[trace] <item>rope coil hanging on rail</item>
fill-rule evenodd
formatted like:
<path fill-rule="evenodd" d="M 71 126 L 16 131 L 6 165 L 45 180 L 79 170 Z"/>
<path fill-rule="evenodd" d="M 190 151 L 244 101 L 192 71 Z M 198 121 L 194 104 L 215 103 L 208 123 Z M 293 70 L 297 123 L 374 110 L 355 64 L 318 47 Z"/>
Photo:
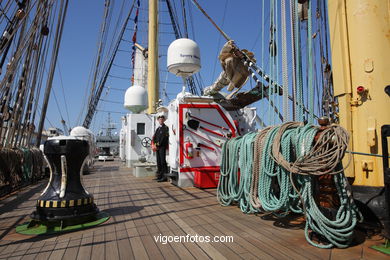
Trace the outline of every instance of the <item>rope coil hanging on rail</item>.
<path fill-rule="evenodd" d="M 331 125 L 325 128 L 294 122 L 289 122 L 278 126 L 268 127 L 258 132 L 250 133 L 227 141 L 222 148 L 221 176 L 219 181 L 217 197 L 221 205 L 227 206 L 236 202 L 244 213 L 272 212 L 278 216 L 285 216 L 291 212 L 304 214 L 306 220 L 305 229 L 305 237 L 310 244 L 322 248 L 336 247 L 340 248 L 347 247 L 350 243 L 353 236 L 353 231 L 358 221 L 362 221 L 362 216 L 354 203 L 347 180 L 343 173 L 341 162 L 347 147 L 349 137 L 346 131 L 338 125 Z M 319 176 L 329 176 L 333 181 L 338 198 L 338 208 L 333 217 L 328 217 L 323 207 L 318 205 L 318 200 L 315 196 Z M 325 243 L 314 242 L 310 236 L 313 232 L 327 239 Z"/>
<path fill-rule="evenodd" d="M 37 181 L 45 177 L 45 173 L 43 170 L 43 154 L 39 149 L 35 148 L 24 148 L 14 149 L 4 148 L 0 150 L 0 197 L 15 190 L 23 186 L 28 185 Z"/>

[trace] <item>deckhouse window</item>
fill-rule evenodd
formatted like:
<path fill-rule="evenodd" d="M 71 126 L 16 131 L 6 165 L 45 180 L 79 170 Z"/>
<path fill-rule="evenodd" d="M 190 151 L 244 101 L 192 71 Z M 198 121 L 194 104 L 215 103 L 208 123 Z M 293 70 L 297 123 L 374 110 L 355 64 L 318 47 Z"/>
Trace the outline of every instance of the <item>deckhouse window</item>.
<path fill-rule="evenodd" d="M 137 123 L 137 135 L 144 135 L 145 133 L 145 123 Z"/>

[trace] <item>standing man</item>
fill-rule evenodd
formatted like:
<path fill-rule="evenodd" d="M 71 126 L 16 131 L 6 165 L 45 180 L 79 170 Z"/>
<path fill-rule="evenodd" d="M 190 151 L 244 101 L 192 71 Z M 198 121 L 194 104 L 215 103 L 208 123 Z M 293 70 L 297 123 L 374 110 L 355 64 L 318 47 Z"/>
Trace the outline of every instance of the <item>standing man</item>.
<path fill-rule="evenodd" d="M 159 121 L 159 126 L 156 130 L 152 140 L 152 148 L 156 153 L 158 171 L 157 172 L 157 180 L 158 182 L 162 182 L 167 181 L 167 179 L 166 175 L 168 171 L 166 160 L 166 150 L 168 146 L 169 138 L 169 128 L 164 123 L 166 119 L 164 115 L 162 114 L 157 117 L 158 123 Z"/>

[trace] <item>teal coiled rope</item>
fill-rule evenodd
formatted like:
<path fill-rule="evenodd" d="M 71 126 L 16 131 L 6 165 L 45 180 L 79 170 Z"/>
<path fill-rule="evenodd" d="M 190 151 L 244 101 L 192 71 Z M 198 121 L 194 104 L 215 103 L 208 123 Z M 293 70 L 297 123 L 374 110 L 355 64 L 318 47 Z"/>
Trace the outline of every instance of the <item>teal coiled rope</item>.
<path fill-rule="evenodd" d="M 313 245 L 322 248 L 338 247 L 342 248 L 348 246 L 352 240 L 354 227 L 363 218 L 353 201 L 348 183 L 342 171 L 341 160 L 345 152 L 348 141 L 348 135 L 341 127 L 332 125 L 320 133 L 318 140 L 314 142 L 315 137 L 320 129 L 316 126 L 293 122 L 289 122 L 280 126 L 270 127 L 258 132 L 250 133 L 240 137 L 231 139 L 223 145 L 222 152 L 221 177 L 219 181 L 217 197 L 221 205 L 226 206 L 236 202 L 244 213 L 254 213 L 263 211 L 272 212 L 276 215 L 283 216 L 291 212 L 302 213 L 306 216 L 305 235 L 308 242 Z M 314 196 L 313 181 L 320 174 L 332 174 L 339 198 L 340 205 L 335 216 L 331 219 L 324 215 L 316 203 Z M 327 243 L 315 243 L 310 236 L 311 230 L 327 239 Z"/>

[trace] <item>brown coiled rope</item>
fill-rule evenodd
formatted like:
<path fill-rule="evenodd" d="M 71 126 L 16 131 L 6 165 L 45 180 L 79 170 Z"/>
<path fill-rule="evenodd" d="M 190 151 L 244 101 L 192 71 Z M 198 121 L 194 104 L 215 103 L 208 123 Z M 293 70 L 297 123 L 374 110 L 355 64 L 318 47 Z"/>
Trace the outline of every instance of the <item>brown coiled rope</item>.
<path fill-rule="evenodd" d="M 317 140 L 307 154 L 301 155 L 296 155 L 296 159 L 295 162 L 288 162 L 280 152 L 280 148 L 282 140 L 282 137 L 285 131 L 290 128 L 294 128 L 302 125 L 302 123 L 291 122 L 291 123 L 283 124 L 276 135 L 272 147 L 272 155 L 276 163 L 282 166 L 291 173 L 307 175 L 311 174 L 312 175 L 335 174 L 342 172 L 349 165 L 349 161 L 345 168 L 340 170 L 336 170 L 337 165 L 338 166 L 344 155 L 349 141 L 349 134 L 345 129 L 337 125 L 331 125 L 320 132 Z"/>

